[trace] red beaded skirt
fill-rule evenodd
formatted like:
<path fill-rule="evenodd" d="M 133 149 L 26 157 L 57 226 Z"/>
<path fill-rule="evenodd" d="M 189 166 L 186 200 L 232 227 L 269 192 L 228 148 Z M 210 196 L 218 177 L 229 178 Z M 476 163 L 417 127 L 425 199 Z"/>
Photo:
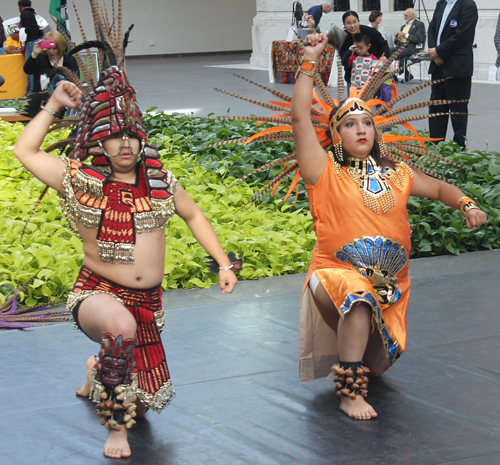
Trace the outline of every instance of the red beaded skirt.
<path fill-rule="evenodd" d="M 161 285 L 148 289 L 136 289 L 123 286 L 100 276 L 88 268 L 83 266 L 71 292 L 68 297 L 67 307 L 74 315 L 75 321 L 78 326 L 78 312 L 81 302 L 92 295 L 107 294 L 114 296 L 123 304 L 136 320 L 137 328 L 136 338 L 138 342 L 135 349 L 134 358 L 136 365 L 138 386 L 136 390 L 139 399 L 148 407 L 160 413 L 176 394 L 171 383 L 166 357 L 160 335 L 164 322 L 164 316 L 161 299 L 162 292 Z"/>

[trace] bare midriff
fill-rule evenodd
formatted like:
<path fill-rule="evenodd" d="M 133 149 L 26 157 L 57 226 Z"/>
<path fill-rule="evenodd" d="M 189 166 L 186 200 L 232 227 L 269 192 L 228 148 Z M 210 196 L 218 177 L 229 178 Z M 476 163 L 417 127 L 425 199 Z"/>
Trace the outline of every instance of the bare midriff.
<path fill-rule="evenodd" d="M 161 283 L 164 274 L 165 258 L 165 228 L 148 233 L 137 234 L 134 250 L 134 264 L 120 264 L 103 262 L 100 258 L 97 247 L 97 230 L 92 228 L 88 228 L 77 222 L 77 224 L 83 244 L 84 254 L 84 265 L 101 276 L 121 285 L 133 288 L 142 289 L 147 289 L 155 286 Z"/>

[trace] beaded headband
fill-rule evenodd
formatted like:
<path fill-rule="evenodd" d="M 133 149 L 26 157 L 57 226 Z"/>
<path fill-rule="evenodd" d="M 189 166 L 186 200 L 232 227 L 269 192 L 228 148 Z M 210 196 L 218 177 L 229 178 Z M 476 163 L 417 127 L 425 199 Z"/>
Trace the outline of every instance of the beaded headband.
<path fill-rule="evenodd" d="M 338 130 L 339 126 L 343 123 L 348 116 L 355 115 L 362 115 L 364 114 L 368 116 L 373 120 L 373 115 L 370 106 L 364 101 L 355 97 L 350 97 L 339 107 L 330 120 L 330 129 L 332 134 L 333 142 L 336 143 L 341 140 Z"/>

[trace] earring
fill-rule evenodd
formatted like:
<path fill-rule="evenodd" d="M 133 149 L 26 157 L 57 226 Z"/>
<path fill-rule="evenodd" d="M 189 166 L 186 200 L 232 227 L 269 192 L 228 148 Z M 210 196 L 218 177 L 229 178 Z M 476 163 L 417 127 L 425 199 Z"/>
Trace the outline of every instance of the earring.
<path fill-rule="evenodd" d="M 335 156 L 338 161 L 341 162 L 344 160 L 343 155 L 342 141 L 340 139 L 334 146 Z"/>
<path fill-rule="evenodd" d="M 379 146 L 380 155 L 383 159 L 385 156 L 385 158 L 389 157 L 389 154 L 385 143 L 382 139 L 378 142 Z"/>

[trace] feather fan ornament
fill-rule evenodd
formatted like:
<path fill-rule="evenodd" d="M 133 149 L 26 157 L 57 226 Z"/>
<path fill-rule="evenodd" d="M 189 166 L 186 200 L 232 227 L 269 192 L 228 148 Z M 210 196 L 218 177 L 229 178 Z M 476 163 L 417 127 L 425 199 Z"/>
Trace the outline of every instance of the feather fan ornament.
<path fill-rule="evenodd" d="M 52 311 L 47 307 L 54 307 L 65 302 L 65 300 L 54 301 L 49 304 L 38 305 L 22 308 L 19 307 L 18 300 L 18 294 L 23 293 L 36 277 L 36 273 L 20 290 L 16 289 L 12 297 L 0 306 L 0 329 L 24 329 L 34 327 L 43 324 L 51 324 L 57 322 L 74 321 L 71 313 L 67 311 Z"/>

